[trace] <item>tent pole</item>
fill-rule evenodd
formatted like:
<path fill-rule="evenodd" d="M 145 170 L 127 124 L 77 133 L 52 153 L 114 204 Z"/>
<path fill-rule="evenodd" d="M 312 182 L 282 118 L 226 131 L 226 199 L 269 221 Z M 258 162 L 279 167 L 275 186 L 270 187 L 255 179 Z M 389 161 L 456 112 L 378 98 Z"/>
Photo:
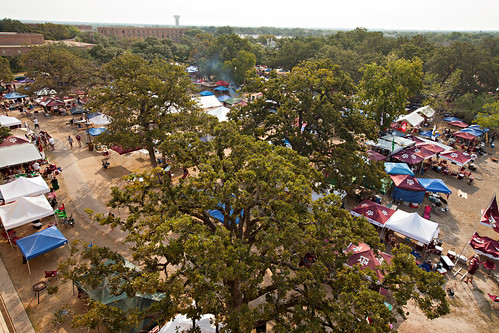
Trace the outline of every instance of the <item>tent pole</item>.
<path fill-rule="evenodd" d="M 29 275 L 31 275 L 30 267 L 29 262 L 29 260 L 27 260 L 27 264 Z"/>
<path fill-rule="evenodd" d="M 8 230 L 4 228 L 5 232 L 6 232 L 9 243 L 11 247 L 12 249 L 13 247 L 13 245 L 10 238 Z"/>

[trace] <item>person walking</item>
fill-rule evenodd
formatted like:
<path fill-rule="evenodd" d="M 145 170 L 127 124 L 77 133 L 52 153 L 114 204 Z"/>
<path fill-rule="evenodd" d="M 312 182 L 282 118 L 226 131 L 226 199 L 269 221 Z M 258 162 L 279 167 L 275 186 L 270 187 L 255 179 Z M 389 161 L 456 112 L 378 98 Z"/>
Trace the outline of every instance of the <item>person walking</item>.
<path fill-rule="evenodd" d="M 69 135 L 68 134 L 68 139 L 67 139 L 69 144 L 72 150 L 73 148 L 73 138 Z"/>
<path fill-rule="evenodd" d="M 55 139 L 54 141 L 53 137 L 50 137 L 48 141 L 52 149 L 53 152 L 55 149 Z"/>
<path fill-rule="evenodd" d="M 78 133 L 76 136 L 76 139 L 80 148 L 81 148 L 81 137 Z"/>
<path fill-rule="evenodd" d="M 40 128 L 39 125 L 38 120 L 35 116 L 33 120 L 34 125 L 34 129 Z"/>

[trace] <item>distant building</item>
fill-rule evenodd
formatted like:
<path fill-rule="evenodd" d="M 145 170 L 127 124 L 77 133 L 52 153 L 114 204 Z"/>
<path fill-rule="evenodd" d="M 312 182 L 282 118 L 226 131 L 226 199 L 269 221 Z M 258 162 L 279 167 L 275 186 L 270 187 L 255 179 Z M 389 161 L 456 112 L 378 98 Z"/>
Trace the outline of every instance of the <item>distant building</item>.
<path fill-rule="evenodd" d="M 5 32 L 0 32 L 0 56 L 11 56 L 23 54 L 29 52 L 29 48 L 28 45 L 42 45 L 45 43 L 43 34 L 33 33 L 27 33 Z"/>
<path fill-rule="evenodd" d="M 85 43 L 73 41 L 75 39 L 56 41 L 45 41 L 43 34 L 31 33 L 2 32 L 0 33 L 0 56 L 12 56 L 24 54 L 30 52 L 30 46 L 40 46 L 45 44 L 62 42 L 68 46 L 73 47 L 84 49 L 89 49 L 95 46 L 94 44 Z"/>
<path fill-rule="evenodd" d="M 140 38 L 144 39 L 148 37 L 156 37 L 159 39 L 164 39 L 168 38 L 177 43 L 181 43 L 182 37 L 188 29 L 184 28 L 169 28 L 147 27 L 98 27 L 97 29 L 98 33 L 108 37 L 113 36 L 120 38 Z"/>

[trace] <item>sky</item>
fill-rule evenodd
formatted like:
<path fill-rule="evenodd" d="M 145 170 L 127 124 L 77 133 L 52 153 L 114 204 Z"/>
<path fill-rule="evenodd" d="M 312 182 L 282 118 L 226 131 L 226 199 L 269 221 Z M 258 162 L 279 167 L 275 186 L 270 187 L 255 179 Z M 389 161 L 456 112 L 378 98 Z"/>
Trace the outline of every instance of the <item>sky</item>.
<path fill-rule="evenodd" d="M 400 0 L 310 0 L 293 2 L 288 0 L 250 0 L 246 1 L 232 0 L 221 1 L 195 0 L 132 0 L 49 0 L 45 1 L 35 0 L 10 1 L 1 6 L 0 17 L 22 20 L 105 23 L 125 23 L 137 25 L 143 24 L 174 25 L 175 21 L 172 15 L 180 15 L 180 25 L 191 26 L 222 26 L 257 27 L 261 26 L 336 29 L 352 29 L 359 27 L 370 29 L 403 30 L 451 30 L 455 31 L 476 30 L 499 30 L 499 0 L 418 0 L 414 1 Z"/>

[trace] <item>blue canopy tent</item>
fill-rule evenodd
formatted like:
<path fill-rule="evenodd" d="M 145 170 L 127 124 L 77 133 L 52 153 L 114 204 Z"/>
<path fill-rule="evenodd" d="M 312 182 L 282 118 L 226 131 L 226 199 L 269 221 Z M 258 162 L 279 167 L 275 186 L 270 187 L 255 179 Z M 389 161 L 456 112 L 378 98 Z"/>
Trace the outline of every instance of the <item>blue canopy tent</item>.
<path fill-rule="evenodd" d="M 440 136 L 440 134 L 436 133 L 432 134 L 432 131 L 423 131 L 419 133 L 420 136 L 427 137 L 431 139 L 432 137 L 436 137 L 435 138 Z"/>
<path fill-rule="evenodd" d="M 200 92 L 200 95 L 203 96 L 213 96 L 214 94 L 213 92 L 205 90 L 205 91 Z"/>
<path fill-rule="evenodd" d="M 477 136 L 477 137 L 482 135 L 486 133 L 485 132 L 477 128 L 471 128 L 467 127 L 469 128 L 465 128 L 459 131 L 462 132 L 466 132 L 471 134 Z"/>
<path fill-rule="evenodd" d="M 72 115 L 76 115 L 81 114 L 88 113 L 88 110 L 82 107 L 78 106 L 71 108 L 70 111 Z"/>
<path fill-rule="evenodd" d="M 100 135 L 107 130 L 105 127 L 101 127 L 97 128 L 91 128 L 87 130 L 87 133 L 91 135 L 92 136 L 98 136 Z"/>
<path fill-rule="evenodd" d="M 219 87 L 214 88 L 214 90 L 219 91 L 226 91 L 230 90 L 226 87 L 222 86 L 217 86 Z"/>
<path fill-rule="evenodd" d="M 221 209 L 215 209 L 209 210 L 207 211 L 210 216 L 218 220 L 219 222 L 224 223 L 224 216 L 222 212 L 223 209 L 224 211 L 225 205 L 226 204 L 218 204 L 218 207 Z M 236 224 L 240 223 L 239 222 L 239 217 L 236 217 Z M 230 214 L 231 217 L 233 214 L 233 209 L 231 209 Z M 244 212 L 243 210 L 241 213 L 241 217 Z"/>
<path fill-rule="evenodd" d="M 48 228 L 31 235 L 22 238 L 17 241 L 17 245 L 24 257 L 27 261 L 29 274 L 31 275 L 29 263 L 29 260 L 69 243 L 68 240 L 61 233 L 56 226 L 53 226 Z"/>
<path fill-rule="evenodd" d="M 472 125 L 471 125 L 466 129 L 474 129 L 482 131 L 484 133 L 485 133 L 489 132 L 489 128 L 481 128 L 481 126 L 476 124 Z"/>
<path fill-rule="evenodd" d="M 451 194 L 452 192 L 441 179 L 435 179 L 417 178 L 418 182 L 429 192 L 435 192 L 440 193 Z"/>
<path fill-rule="evenodd" d="M 24 98 L 28 97 L 28 95 L 24 95 L 17 92 L 14 92 L 6 94 L 2 97 L 9 99 L 17 99 Z"/>
<path fill-rule="evenodd" d="M 456 121 L 461 121 L 463 120 L 455 117 L 448 117 L 443 119 L 443 120 L 447 122 Z"/>
<path fill-rule="evenodd" d="M 398 174 L 415 176 L 411 169 L 410 169 L 406 163 L 399 163 L 385 162 L 385 171 L 390 175 L 394 175 Z"/>
<path fill-rule="evenodd" d="M 392 194 L 392 198 L 396 200 L 400 200 L 413 203 L 422 203 L 424 198 L 425 192 L 426 191 L 414 191 L 398 188 L 400 187 L 394 187 Z"/>
<path fill-rule="evenodd" d="M 231 97 L 227 95 L 223 95 L 216 98 L 221 102 L 224 102 L 226 100 L 231 98 Z"/>

